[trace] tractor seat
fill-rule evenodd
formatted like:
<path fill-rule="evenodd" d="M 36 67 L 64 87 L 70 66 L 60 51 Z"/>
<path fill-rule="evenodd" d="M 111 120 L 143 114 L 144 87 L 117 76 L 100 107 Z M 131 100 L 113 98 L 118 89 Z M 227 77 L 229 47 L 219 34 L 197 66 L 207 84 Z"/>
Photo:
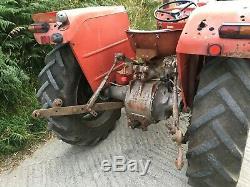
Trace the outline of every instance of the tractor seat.
<path fill-rule="evenodd" d="M 176 47 L 182 30 L 174 30 L 166 29 L 149 31 L 141 30 L 134 30 L 132 29 L 127 31 L 128 38 L 130 42 L 130 44 L 132 48 L 138 57 L 148 61 L 153 58 L 158 57 L 163 57 L 171 55 L 174 55 L 176 52 Z"/>

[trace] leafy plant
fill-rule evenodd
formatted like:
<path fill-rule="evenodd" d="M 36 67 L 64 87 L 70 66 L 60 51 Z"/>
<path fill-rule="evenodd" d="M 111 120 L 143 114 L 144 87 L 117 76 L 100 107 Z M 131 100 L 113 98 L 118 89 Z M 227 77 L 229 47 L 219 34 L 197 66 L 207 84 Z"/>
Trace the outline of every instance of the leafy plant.
<path fill-rule="evenodd" d="M 1 39 L 0 48 L 0 102 L 1 106 L 0 111 L 0 156 L 12 153 L 21 149 L 35 141 L 41 138 L 45 131 L 45 125 L 41 125 L 42 121 L 34 121 L 30 116 L 33 109 L 38 106 L 35 96 L 36 79 L 31 78 L 39 72 L 43 64 L 43 58 L 46 53 L 46 49 L 39 47 L 31 34 L 27 30 L 27 25 L 31 23 L 31 14 L 37 10 L 45 10 L 47 5 L 39 6 L 29 1 L 21 0 L 1 0 L 0 5 L 0 41 Z"/>
<path fill-rule="evenodd" d="M 11 60 L 11 59 L 8 55 L 4 55 L 0 47 L 0 97 L 2 98 L 2 102 L 5 101 L 5 103 L 8 103 L 8 105 L 13 104 L 17 101 L 19 97 L 22 92 L 22 87 L 24 81 L 25 83 L 28 79 L 28 76 L 19 68 L 15 62 Z"/>

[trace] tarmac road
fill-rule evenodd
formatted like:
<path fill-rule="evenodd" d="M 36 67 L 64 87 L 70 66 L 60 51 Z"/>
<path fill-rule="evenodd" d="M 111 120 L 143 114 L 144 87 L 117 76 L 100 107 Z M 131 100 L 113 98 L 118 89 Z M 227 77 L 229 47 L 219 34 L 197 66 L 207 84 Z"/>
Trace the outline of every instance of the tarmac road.
<path fill-rule="evenodd" d="M 176 170 L 174 164 L 177 149 L 171 140 L 166 127 L 163 123 L 154 124 L 149 127 L 148 131 L 144 132 L 138 129 L 133 130 L 128 128 L 126 124 L 126 120 L 123 115 L 118 122 L 116 129 L 112 132 L 108 138 L 96 146 L 91 148 L 77 147 L 72 146 L 55 139 L 51 140 L 33 154 L 32 157 L 23 161 L 20 166 L 11 171 L 3 173 L 0 177 L 0 186 L 3 187 L 59 187 L 86 186 L 90 187 L 95 186 L 109 186 L 113 187 L 132 186 L 148 186 L 183 187 L 188 186 L 185 174 L 186 166 L 186 162 L 182 171 Z M 140 160 L 152 160 L 148 172 L 145 176 L 140 176 L 139 172 L 104 172 L 101 168 L 101 162 L 104 160 L 112 161 L 114 156 L 123 156 L 127 159 Z M 248 173 L 244 173 L 244 179 L 249 178 L 249 164 L 245 164 L 244 168 Z M 243 181 L 240 186 L 246 186 L 243 184 L 250 184 L 248 180 Z M 248 155 L 250 155 L 250 149 L 247 148 Z M 249 159 L 243 162 L 249 162 Z"/>
<path fill-rule="evenodd" d="M 187 186 L 187 179 L 185 175 L 185 168 L 181 171 L 176 171 L 174 163 L 177 149 L 171 140 L 166 127 L 163 123 L 155 124 L 149 127 L 148 131 L 144 132 L 138 129 L 133 130 L 127 127 L 125 118 L 123 115 L 118 122 L 116 129 L 112 132 L 108 138 L 96 146 L 91 148 L 75 147 L 67 144 L 57 139 L 53 139 L 46 143 L 43 147 L 36 151 L 32 157 L 27 159 L 18 167 L 12 171 L 3 173 L 0 177 L 0 186 L 5 187 L 35 187 L 46 186 L 50 187 L 83 186 L 141 186 L 182 186 Z M 112 161 L 114 156 L 123 156 L 127 159 L 140 160 L 146 161 L 151 160 L 148 172 L 145 176 L 140 176 L 139 172 L 104 172 L 101 168 L 101 162 L 104 160 Z"/>

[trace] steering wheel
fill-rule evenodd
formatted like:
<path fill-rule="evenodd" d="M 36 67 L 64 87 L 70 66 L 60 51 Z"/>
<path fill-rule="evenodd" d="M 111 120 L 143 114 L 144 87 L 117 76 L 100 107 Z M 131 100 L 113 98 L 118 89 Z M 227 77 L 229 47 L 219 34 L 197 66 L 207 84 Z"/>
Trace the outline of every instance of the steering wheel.
<path fill-rule="evenodd" d="M 183 15 L 182 12 L 188 8 L 193 5 L 196 7 L 197 7 L 197 4 L 192 1 L 186 0 L 176 0 L 171 2 L 165 3 L 155 10 L 154 15 L 155 19 L 162 22 L 176 22 L 184 20 L 188 18 L 190 16 L 188 15 Z M 178 3 L 183 4 L 188 4 L 183 7 L 180 7 L 180 11 L 179 9 L 174 9 L 171 11 L 166 10 L 164 7 L 174 4 L 180 4 Z M 161 19 L 157 17 L 158 13 L 165 14 L 166 14 L 170 15 L 173 19 L 166 20 L 162 19 Z"/>

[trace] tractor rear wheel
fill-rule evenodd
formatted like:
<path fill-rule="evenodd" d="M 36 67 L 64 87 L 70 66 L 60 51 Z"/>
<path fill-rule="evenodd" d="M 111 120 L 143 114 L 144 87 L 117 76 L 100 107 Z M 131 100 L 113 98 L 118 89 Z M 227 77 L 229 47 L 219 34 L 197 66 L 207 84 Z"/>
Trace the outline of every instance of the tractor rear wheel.
<path fill-rule="evenodd" d="M 229 58 L 217 58 L 210 59 L 203 69 L 200 75 L 200 82 L 193 106 L 192 122 L 187 131 L 189 138 L 187 157 L 188 161 L 188 166 L 187 175 L 189 178 L 189 183 L 194 186 L 213 186 L 224 187 L 236 186 L 238 181 L 245 149 L 250 119 L 250 62 L 243 59 Z"/>
<path fill-rule="evenodd" d="M 72 106 L 86 103 L 93 93 L 74 56 L 69 46 L 66 45 L 56 47 L 56 48 L 48 54 L 45 60 L 46 65 L 40 73 L 39 76 L 39 81 L 41 86 L 37 93 L 37 96 L 45 109 L 52 107 L 53 101 L 58 98 L 62 100 L 63 104 L 62 106 Z M 97 143 L 101 140 L 107 137 L 109 132 L 115 127 L 116 120 L 120 118 L 121 113 L 120 109 L 118 110 L 100 112 L 96 118 L 90 115 L 77 115 L 54 117 L 48 118 L 48 129 L 54 131 L 57 136 L 66 143 L 77 145 L 93 145 Z"/>

